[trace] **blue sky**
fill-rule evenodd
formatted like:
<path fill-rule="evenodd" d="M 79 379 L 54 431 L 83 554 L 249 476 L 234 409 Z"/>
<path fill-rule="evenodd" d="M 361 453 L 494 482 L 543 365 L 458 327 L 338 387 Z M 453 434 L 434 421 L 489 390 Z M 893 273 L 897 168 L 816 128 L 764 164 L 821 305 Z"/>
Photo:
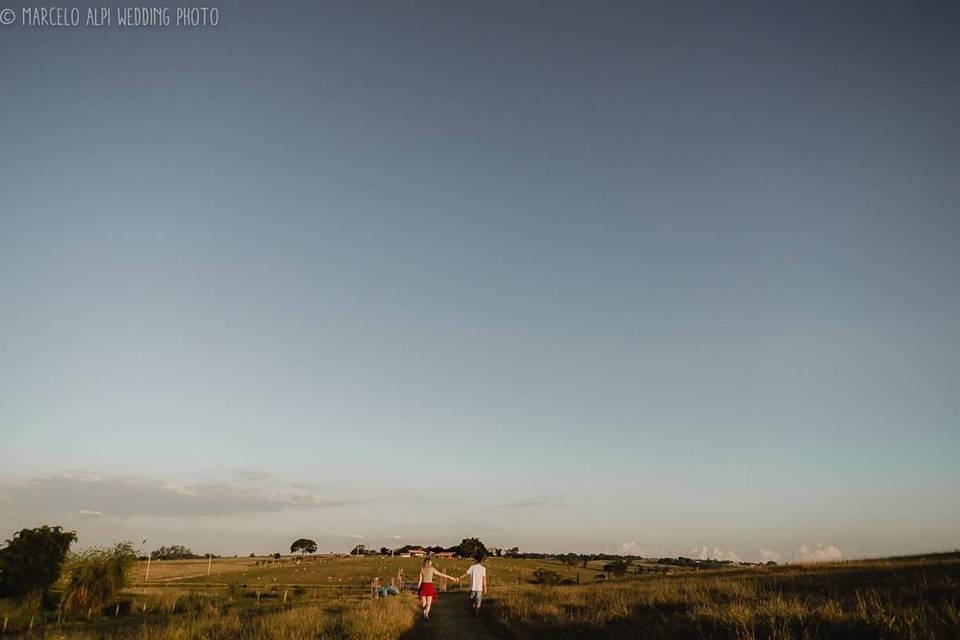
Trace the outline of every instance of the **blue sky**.
<path fill-rule="evenodd" d="M 641 550 L 652 555 L 704 554 L 744 558 L 852 557 L 954 548 L 960 532 L 956 452 L 960 446 L 960 246 L 960 78 L 956 3 L 736 3 L 322 3 L 224 5 L 217 28 L 136 30 L 2 28 L 0 55 L 10 61 L 0 102 L 0 431 L 0 524 L 7 530 L 53 521 L 77 528 L 87 545 L 128 537 L 232 553 L 281 549 L 287 539 L 309 534 L 325 549 L 404 541 L 445 544 L 476 534 L 493 544 L 547 550 Z"/>

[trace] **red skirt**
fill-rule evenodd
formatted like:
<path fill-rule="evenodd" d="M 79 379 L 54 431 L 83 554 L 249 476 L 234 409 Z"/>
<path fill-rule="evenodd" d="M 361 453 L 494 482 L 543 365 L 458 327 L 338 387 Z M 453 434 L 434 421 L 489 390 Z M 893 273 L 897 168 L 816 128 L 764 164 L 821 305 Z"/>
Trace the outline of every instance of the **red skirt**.
<path fill-rule="evenodd" d="M 418 590 L 418 597 L 422 598 L 425 597 L 430 597 L 436 600 L 437 598 L 437 594 L 435 589 L 433 583 L 421 583 L 421 584 Z"/>

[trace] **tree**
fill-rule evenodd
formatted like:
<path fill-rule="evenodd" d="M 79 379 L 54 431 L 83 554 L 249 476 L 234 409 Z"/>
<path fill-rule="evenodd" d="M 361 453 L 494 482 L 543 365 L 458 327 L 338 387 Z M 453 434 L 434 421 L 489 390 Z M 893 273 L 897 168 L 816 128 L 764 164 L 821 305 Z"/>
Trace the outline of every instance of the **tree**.
<path fill-rule="evenodd" d="M 542 568 L 539 568 L 533 572 L 534 579 L 538 584 L 547 585 L 555 585 L 561 582 L 562 577 L 559 573 Z"/>
<path fill-rule="evenodd" d="M 71 557 L 67 565 L 67 583 L 64 595 L 64 606 L 67 610 L 80 611 L 99 610 L 108 604 L 125 585 L 127 572 L 136 563 L 136 556 L 131 542 L 125 542 L 106 549 L 91 549 Z"/>
<path fill-rule="evenodd" d="M 200 558 L 188 548 L 182 545 L 173 545 L 169 547 L 163 545 L 158 549 L 153 551 L 150 555 L 152 560 L 179 560 Z"/>
<path fill-rule="evenodd" d="M 384 556 L 389 555 L 391 554 L 390 550 L 386 547 L 381 547 L 380 550 L 380 554 Z"/>
<path fill-rule="evenodd" d="M 580 558 L 577 554 L 571 553 L 567 553 L 564 557 L 564 561 L 567 565 L 572 566 L 576 566 L 580 562 Z"/>
<path fill-rule="evenodd" d="M 480 554 L 485 557 L 490 555 L 488 550 L 482 542 L 477 538 L 467 538 L 462 540 L 460 544 L 453 548 L 456 554 L 463 558 L 475 557 Z"/>
<path fill-rule="evenodd" d="M 316 552 L 318 547 L 316 542 L 310 539 L 300 538 L 292 543 L 290 549 L 291 553 L 300 552 L 302 557 L 306 553 L 312 554 Z"/>
<path fill-rule="evenodd" d="M 46 594 L 50 588 L 59 578 L 62 566 L 66 558 L 71 544 L 78 539 L 74 531 L 64 532 L 60 526 L 50 527 L 45 525 L 34 529 L 24 529 L 14 534 L 13 538 L 6 541 L 5 547 L 0 550 L 0 596 L 20 598 L 35 593 Z"/>
<path fill-rule="evenodd" d="M 625 574 L 627 570 L 627 563 L 621 559 L 617 559 L 610 563 L 603 565 L 604 570 L 616 576 L 621 576 Z"/>

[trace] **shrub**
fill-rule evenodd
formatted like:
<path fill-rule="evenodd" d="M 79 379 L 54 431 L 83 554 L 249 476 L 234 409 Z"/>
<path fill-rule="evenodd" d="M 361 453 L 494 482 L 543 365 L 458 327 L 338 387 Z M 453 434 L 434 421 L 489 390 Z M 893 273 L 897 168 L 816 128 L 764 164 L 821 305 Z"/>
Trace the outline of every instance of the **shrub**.
<path fill-rule="evenodd" d="M 628 566 L 626 562 L 622 559 L 618 559 L 603 566 L 604 570 L 616 576 L 621 576 L 626 573 Z"/>
<path fill-rule="evenodd" d="M 91 549 L 72 557 L 67 568 L 67 582 L 64 598 L 64 609 L 78 611 L 99 610 L 111 601 L 115 595 L 126 584 L 126 572 L 136 563 L 136 555 L 130 542 L 125 542 L 106 549 Z"/>
<path fill-rule="evenodd" d="M 190 549 L 182 545 L 173 545 L 169 547 L 163 546 L 152 552 L 149 556 L 154 560 L 167 560 L 194 559 L 201 557 L 192 552 Z"/>
<path fill-rule="evenodd" d="M 545 585 L 554 585 L 559 584 L 561 580 L 561 576 L 556 572 L 541 568 L 534 571 L 533 575 L 537 583 Z"/>

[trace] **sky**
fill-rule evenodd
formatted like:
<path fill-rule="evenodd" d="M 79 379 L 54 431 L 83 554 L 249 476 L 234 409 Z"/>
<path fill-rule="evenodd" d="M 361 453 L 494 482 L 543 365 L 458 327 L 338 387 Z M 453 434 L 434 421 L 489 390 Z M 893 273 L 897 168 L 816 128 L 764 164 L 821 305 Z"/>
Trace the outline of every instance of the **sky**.
<path fill-rule="evenodd" d="M 468 536 L 523 549 L 796 561 L 916 553 L 960 547 L 960 124 L 960 6 L 955 2 L 411 2 L 221 2 L 216 27 L 121 28 L 0 26 L 0 311 L 0 538 L 44 522 L 78 530 L 80 547 L 131 539 L 146 550 L 173 543 L 220 554 L 281 551 L 305 535 L 326 551 L 408 544 L 451 545 Z"/>

